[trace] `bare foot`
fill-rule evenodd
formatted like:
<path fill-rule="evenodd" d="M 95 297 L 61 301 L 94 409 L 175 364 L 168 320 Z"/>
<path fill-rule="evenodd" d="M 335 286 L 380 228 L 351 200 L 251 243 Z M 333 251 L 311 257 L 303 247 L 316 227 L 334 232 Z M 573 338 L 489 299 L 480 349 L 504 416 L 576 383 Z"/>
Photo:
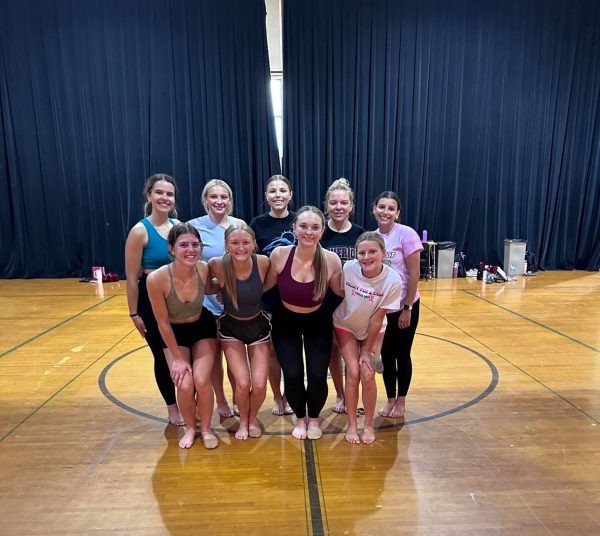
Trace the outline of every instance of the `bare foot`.
<path fill-rule="evenodd" d="M 179 442 L 179 447 L 185 449 L 191 448 L 193 446 L 195 438 L 195 429 L 186 427 L 185 431 L 183 436 Z"/>
<path fill-rule="evenodd" d="M 257 438 L 261 437 L 263 432 L 262 431 L 261 427 L 257 424 L 250 424 L 248 428 L 249 432 L 249 437 L 253 438 Z"/>
<path fill-rule="evenodd" d="M 234 415 L 239 417 L 240 415 L 239 409 L 237 405 L 235 404 L 233 404 L 233 413 Z"/>
<path fill-rule="evenodd" d="M 209 450 L 213 449 L 218 447 L 219 442 L 217 436 L 210 430 L 208 431 L 202 432 L 202 441 L 205 448 Z"/>
<path fill-rule="evenodd" d="M 218 405 L 217 410 L 219 415 L 223 418 L 230 418 L 234 416 L 234 414 L 227 402 L 222 402 L 224 403 L 218 403 Z"/>
<path fill-rule="evenodd" d="M 359 444 L 360 442 L 360 438 L 355 427 L 348 427 L 345 437 L 346 441 L 352 444 Z"/>
<path fill-rule="evenodd" d="M 365 427 L 362 436 L 361 434 L 361 439 L 362 443 L 366 444 L 370 444 L 374 442 L 376 437 L 375 432 L 373 427 Z"/>
<path fill-rule="evenodd" d="M 336 401 L 332 407 L 332 411 L 339 414 L 345 414 L 346 410 L 345 401 L 343 397 L 337 397 Z"/>
<path fill-rule="evenodd" d="M 399 406 L 397 403 L 389 414 L 389 418 L 396 419 L 403 419 L 405 416 L 405 409 L 403 405 Z"/>
<path fill-rule="evenodd" d="M 321 438 L 323 434 L 320 425 L 318 418 L 309 418 L 307 433 L 307 438 L 313 440 L 317 440 Z"/>
<path fill-rule="evenodd" d="M 239 440 L 247 440 L 249 436 L 248 424 L 244 423 L 240 423 L 240 425 L 236 433 L 235 434 L 235 438 Z"/>
<path fill-rule="evenodd" d="M 293 415 L 294 413 L 293 409 L 291 407 L 287 401 L 286 400 L 284 407 L 284 415 Z"/>
<path fill-rule="evenodd" d="M 396 399 L 388 399 L 388 402 L 378 411 L 378 415 L 384 417 L 389 417 L 391 412 L 394 408 L 396 401 Z"/>
<path fill-rule="evenodd" d="M 177 404 L 167 405 L 169 423 L 178 426 L 184 426 L 185 423 L 179 411 Z"/>
<path fill-rule="evenodd" d="M 272 414 L 277 416 L 281 416 L 285 414 L 285 408 L 284 404 L 283 399 L 275 399 L 274 401 L 274 405 L 272 410 Z"/>
<path fill-rule="evenodd" d="M 296 424 L 292 432 L 292 436 L 297 439 L 302 440 L 306 439 L 307 435 L 306 422 L 307 421 L 303 418 L 297 420 Z"/>

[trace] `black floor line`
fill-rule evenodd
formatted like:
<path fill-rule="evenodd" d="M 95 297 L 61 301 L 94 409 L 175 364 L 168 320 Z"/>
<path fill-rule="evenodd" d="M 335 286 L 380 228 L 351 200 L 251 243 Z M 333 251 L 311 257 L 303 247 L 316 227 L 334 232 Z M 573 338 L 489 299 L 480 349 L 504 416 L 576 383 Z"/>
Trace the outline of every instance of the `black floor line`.
<path fill-rule="evenodd" d="M 322 511 L 321 506 L 318 481 L 317 476 L 317 472 L 313 442 L 307 439 L 304 443 L 308 489 L 312 532 L 313 536 L 325 536 Z"/>
<path fill-rule="evenodd" d="M 1 358 L 15 351 L 31 342 L 63 325 L 85 313 L 96 307 L 101 305 L 114 298 L 116 296 L 112 295 L 101 301 L 73 315 L 28 339 L 9 349 L 0 354 L 0 358 Z"/>
<path fill-rule="evenodd" d="M 571 401 L 522 368 L 517 365 L 507 358 L 499 353 L 495 350 L 469 333 L 459 326 L 428 306 L 424 306 L 430 311 L 475 341 L 479 344 L 484 347 L 504 361 L 509 364 L 556 396 L 575 409 L 596 423 L 600 424 L 599 420 Z M 537 324 L 539 322 L 531 321 Z M 546 328 L 554 331 L 552 328 Z"/>
<path fill-rule="evenodd" d="M 600 354 L 600 349 L 594 347 L 585 343 L 558 330 L 526 316 L 496 303 L 469 290 L 463 290 L 463 292 L 492 305 L 521 318 L 558 335 L 595 352 Z"/>
<path fill-rule="evenodd" d="M 135 331 L 135 327 L 125 335 L 98 357 L 90 363 L 82 370 L 67 382 L 51 396 L 47 399 L 1 437 L 0 438 L 0 443 L 27 421 L 63 391 L 83 374 L 104 357 L 113 349 L 131 334 Z"/>

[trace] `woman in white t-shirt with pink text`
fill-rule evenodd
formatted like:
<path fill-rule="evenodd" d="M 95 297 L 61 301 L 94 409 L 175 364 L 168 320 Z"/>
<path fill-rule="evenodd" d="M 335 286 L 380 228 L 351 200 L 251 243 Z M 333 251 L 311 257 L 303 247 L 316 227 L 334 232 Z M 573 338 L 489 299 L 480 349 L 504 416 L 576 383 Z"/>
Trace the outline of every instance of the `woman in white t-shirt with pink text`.
<path fill-rule="evenodd" d="M 410 227 L 397 223 L 401 212 L 401 203 L 397 194 L 388 190 L 378 195 L 373 204 L 373 213 L 378 225 L 377 232 L 384 238 L 386 251 L 384 263 L 391 267 L 400 277 L 402 281 L 401 307 L 399 311 L 387 315 L 387 326 L 381 351 L 384 368 L 383 375 L 388 401 L 378 412 L 380 416 L 398 419 L 405 417 L 405 401 L 412 377 L 412 369 L 411 350 L 419 318 L 420 306 L 418 288 L 420 273 L 420 253 L 423 249 L 419 235 Z"/>
<path fill-rule="evenodd" d="M 400 276 L 383 263 L 386 252 L 384 240 L 381 235 L 375 232 L 363 232 L 356 241 L 356 259 L 347 261 L 343 268 L 343 282 L 344 300 L 333 313 L 333 322 L 335 335 L 346 366 L 345 402 L 347 407 L 348 423 L 345 439 L 351 443 L 372 443 L 376 438 L 373 424 L 377 397 L 377 391 L 374 373 L 383 371 L 381 361 L 378 357 L 386 328 L 386 314 L 399 310 L 402 287 Z M 362 396 L 365 413 L 364 433 L 360 437 L 357 428 L 357 408 L 360 382 L 362 386 Z"/>

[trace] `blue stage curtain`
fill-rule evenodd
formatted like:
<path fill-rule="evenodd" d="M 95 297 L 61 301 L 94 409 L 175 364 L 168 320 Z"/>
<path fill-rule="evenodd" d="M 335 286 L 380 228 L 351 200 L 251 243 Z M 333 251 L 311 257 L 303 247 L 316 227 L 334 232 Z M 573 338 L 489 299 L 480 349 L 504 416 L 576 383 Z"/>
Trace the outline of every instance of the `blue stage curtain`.
<path fill-rule="evenodd" d="M 148 176 L 159 171 L 173 175 L 181 188 L 178 200 L 180 220 L 202 215 L 200 193 L 207 179 L 222 178 L 232 186 L 235 197 L 235 214 L 249 219 L 262 205 L 263 180 L 280 169 L 271 109 L 264 1 L 257 0 L 0 0 L 0 212 L 2 235 L 0 241 L 0 277 L 61 277 L 89 273 L 92 265 L 104 265 L 110 271 L 122 272 L 124 242 L 130 227 L 142 217 L 142 185 Z"/>
<path fill-rule="evenodd" d="M 502 263 L 504 238 L 526 239 L 543 267 L 557 269 L 599 269 L 600 260 L 600 3 L 595 0 L 372 0 L 297 0 L 284 3 L 284 173 L 296 184 L 296 200 L 320 202 L 330 181 L 341 176 L 347 177 L 356 190 L 356 221 L 373 228 L 370 203 L 381 190 L 394 189 L 403 201 L 402 221 L 418 230 L 427 229 L 432 240 L 453 240 L 468 256 L 468 262 Z"/>

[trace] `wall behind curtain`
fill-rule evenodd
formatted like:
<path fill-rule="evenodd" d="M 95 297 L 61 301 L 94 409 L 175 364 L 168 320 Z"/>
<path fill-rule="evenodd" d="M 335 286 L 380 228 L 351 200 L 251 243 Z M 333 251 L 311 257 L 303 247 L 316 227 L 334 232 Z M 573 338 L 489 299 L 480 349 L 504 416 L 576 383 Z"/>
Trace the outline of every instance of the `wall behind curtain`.
<path fill-rule="evenodd" d="M 200 195 L 204 183 L 211 178 L 225 178 L 235 191 L 235 215 L 250 217 L 262 206 L 263 179 L 280 170 L 271 111 L 264 0 L 126 0 L 0 0 L 0 216 L 1 220 L 0 273 L 2 277 L 76 276 L 90 271 L 92 265 L 100 264 L 112 271 L 122 271 L 124 241 L 130 227 L 141 217 L 143 183 L 148 176 L 159 171 L 173 175 L 180 185 L 179 216 L 184 220 L 202 214 Z"/>
<path fill-rule="evenodd" d="M 284 59 L 285 81 L 284 173 L 296 184 L 296 199 L 321 204 L 328 183 L 342 175 L 350 179 L 357 196 L 356 220 L 372 228 L 370 201 L 382 190 L 393 189 L 403 199 L 402 221 L 419 230 L 428 229 L 430 239 L 455 241 L 468 255 L 468 262 L 502 263 L 504 238 L 523 238 L 545 268 L 599 269 L 600 262 L 600 1 L 500 0 L 371 0 L 297 0 L 284 3 Z"/>

